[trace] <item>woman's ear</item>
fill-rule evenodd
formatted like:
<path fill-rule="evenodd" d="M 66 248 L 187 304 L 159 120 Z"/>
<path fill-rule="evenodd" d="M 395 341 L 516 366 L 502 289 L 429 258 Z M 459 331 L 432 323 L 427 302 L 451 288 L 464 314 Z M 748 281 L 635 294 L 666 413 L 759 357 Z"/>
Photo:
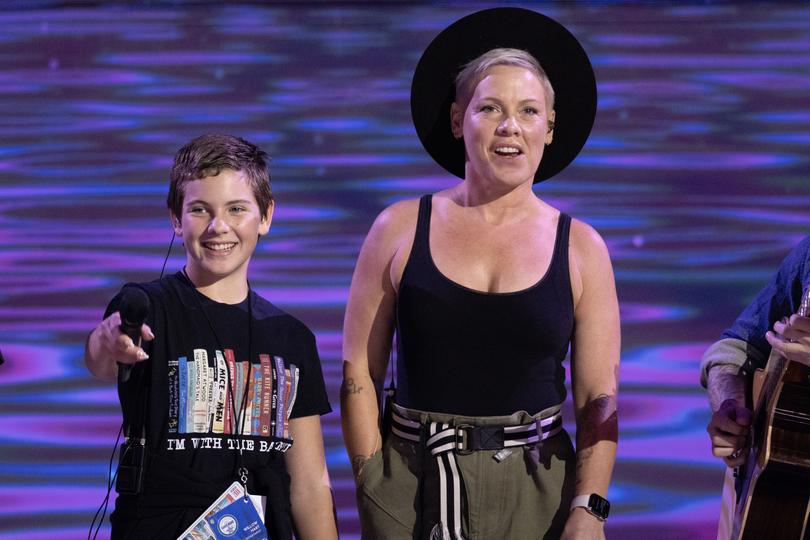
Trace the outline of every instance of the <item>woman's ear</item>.
<path fill-rule="evenodd" d="M 464 112 L 456 102 L 452 102 L 450 111 L 451 129 L 453 136 L 457 139 L 461 139 L 463 136 L 463 128 Z"/>
<path fill-rule="evenodd" d="M 271 200 L 268 205 L 267 209 L 265 213 L 262 217 L 259 227 L 259 236 L 266 235 L 269 231 L 272 220 L 275 205 L 273 200 Z"/>
<path fill-rule="evenodd" d="M 545 145 L 548 145 L 552 143 L 555 124 L 555 120 L 556 114 L 554 110 L 552 110 L 548 116 L 548 126 L 546 135 L 545 140 Z"/>

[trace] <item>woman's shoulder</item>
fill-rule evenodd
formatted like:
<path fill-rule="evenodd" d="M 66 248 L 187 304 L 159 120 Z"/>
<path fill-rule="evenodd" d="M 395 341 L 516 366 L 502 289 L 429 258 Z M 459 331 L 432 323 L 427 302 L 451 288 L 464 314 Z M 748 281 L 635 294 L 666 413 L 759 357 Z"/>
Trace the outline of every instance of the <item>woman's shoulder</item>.
<path fill-rule="evenodd" d="M 367 241 L 372 241 L 378 245 L 396 247 L 402 239 L 412 236 L 417 222 L 419 209 L 419 199 L 409 199 L 394 203 L 382 210 L 373 223 L 369 232 Z"/>
<path fill-rule="evenodd" d="M 389 229 L 395 229 L 400 228 L 416 221 L 418 214 L 420 199 L 406 199 L 392 204 L 382 210 L 375 220 L 374 226 Z"/>
<path fill-rule="evenodd" d="M 581 220 L 572 218 L 571 222 L 569 240 L 569 257 L 572 279 L 576 289 L 589 282 L 600 283 L 605 279 L 612 279 L 613 271 L 608 246 L 605 241 L 595 228 Z"/>
<path fill-rule="evenodd" d="M 382 272 L 389 274 L 392 282 L 396 288 L 400 278 L 412 246 L 415 234 L 419 211 L 419 199 L 410 199 L 397 202 L 385 208 L 376 218 L 364 242 L 358 262 L 358 266 L 374 274 Z"/>
<path fill-rule="evenodd" d="M 593 254 L 594 255 L 602 253 L 607 255 L 607 244 L 595 228 L 583 221 L 572 217 L 571 220 L 569 241 L 572 249 L 575 253 L 583 255 Z"/>
<path fill-rule="evenodd" d="M 594 227 L 580 220 L 572 218 L 570 230 L 569 253 L 569 264 L 572 289 L 576 309 L 585 290 L 610 291 L 615 290 L 613 268 L 607 244 Z M 607 297 L 601 294 L 595 296 L 602 298 L 609 298 L 609 292 Z"/>

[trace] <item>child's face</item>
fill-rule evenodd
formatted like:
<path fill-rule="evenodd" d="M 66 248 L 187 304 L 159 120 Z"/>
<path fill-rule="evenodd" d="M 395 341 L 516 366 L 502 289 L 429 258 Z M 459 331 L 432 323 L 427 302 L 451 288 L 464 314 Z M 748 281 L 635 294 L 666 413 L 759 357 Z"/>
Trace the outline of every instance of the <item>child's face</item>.
<path fill-rule="evenodd" d="M 272 216 L 272 205 L 265 214 L 259 208 L 249 182 L 242 172 L 225 169 L 215 176 L 189 182 L 184 187 L 182 216 L 173 216 L 173 223 L 176 234 L 182 237 L 187 255 L 186 270 L 197 286 L 209 285 L 227 278 L 246 279 L 248 263 L 257 243 L 258 236 L 268 233 Z"/>

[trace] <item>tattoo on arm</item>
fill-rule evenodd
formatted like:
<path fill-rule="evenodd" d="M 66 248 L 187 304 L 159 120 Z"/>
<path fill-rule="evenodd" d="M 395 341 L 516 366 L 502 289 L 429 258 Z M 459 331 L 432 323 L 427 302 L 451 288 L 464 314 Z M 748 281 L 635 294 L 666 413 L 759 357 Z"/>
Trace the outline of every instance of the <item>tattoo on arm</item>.
<path fill-rule="evenodd" d="M 587 403 L 579 413 L 577 424 L 577 485 L 582 479 L 582 470 L 586 462 L 592 457 L 595 445 L 602 441 L 610 441 L 616 443 L 618 439 L 618 422 L 615 396 L 602 394 Z"/>
<path fill-rule="evenodd" d="M 359 393 L 363 391 L 364 387 L 359 385 L 355 382 L 354 378 L 348 378 L 343 381 L 341 388 L 341 393 L 345 396 Z"/>
<path fill-rule="evenodd" d="M 617 442 L 618 438 L 618 425 L 615 396 L 602 394 L 587 403 L 580 412 L 577 424 L 577 439 L 582 449 L 590 448 L 599 442 L 605 440 Z"/>

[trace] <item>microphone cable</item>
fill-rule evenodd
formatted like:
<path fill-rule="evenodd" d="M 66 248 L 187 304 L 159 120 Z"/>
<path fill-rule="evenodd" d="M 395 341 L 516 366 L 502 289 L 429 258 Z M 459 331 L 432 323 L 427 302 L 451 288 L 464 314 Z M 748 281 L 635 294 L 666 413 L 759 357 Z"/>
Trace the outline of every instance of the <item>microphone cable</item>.
<path fill-rule="evenodd" d="M 167 262 L 171 252 L 176 235 L 176 234 L 173 230 L 172 235 L 170 241 L 169 246 L 166 253 L 161 270 L 159 277 L 160 280 L 163 277 Z"/>
<path fill-rule="evenodd" d="M 109 503 L 111 492 L 117 478 L 118 472 L 118 466 L 113 474 L 112 470 L 114 457 L 119 445 L 124 428 L 124 422 L 122 420 L 109 460 L 107 480 L 107 488 L 105 496 L 95 513 L 89 528 L 87 538 L 89 540 L 95 540 L 104 521 Z M 163 277 L 167 263 L 169 257 L 177 234 L 173 231 L 167 251 L 160 271 L 159 280 Z M 119 457 L 119 462 L 125 458 L 130 449 L 129 444 L 124 449 L 124 454 Z"/>
<path fill-rule="evenodd" d="M 117 477 L 118 471 L 117 466 L 115 473 L 112 472 L 113 466 L 113 460 L 115 455 L 115 451 L 118 447 L 121 436 L 123 432 L 123 423 L 122 421 L 114 446 L 113 451 L 110 456 L 108 467 L 107 484 L 107 489 L 105 497 L 96 512 L 91 523 L 87 538 L 95 540 L 103 522 L 108 507 L 111 490 Z M 125 448 L 124 458 L 129 450 L 129 445 Z M 99 517 L 99 512 L 102 515 Z M 95 531 L 93 530 L 95 526 Z"/>

